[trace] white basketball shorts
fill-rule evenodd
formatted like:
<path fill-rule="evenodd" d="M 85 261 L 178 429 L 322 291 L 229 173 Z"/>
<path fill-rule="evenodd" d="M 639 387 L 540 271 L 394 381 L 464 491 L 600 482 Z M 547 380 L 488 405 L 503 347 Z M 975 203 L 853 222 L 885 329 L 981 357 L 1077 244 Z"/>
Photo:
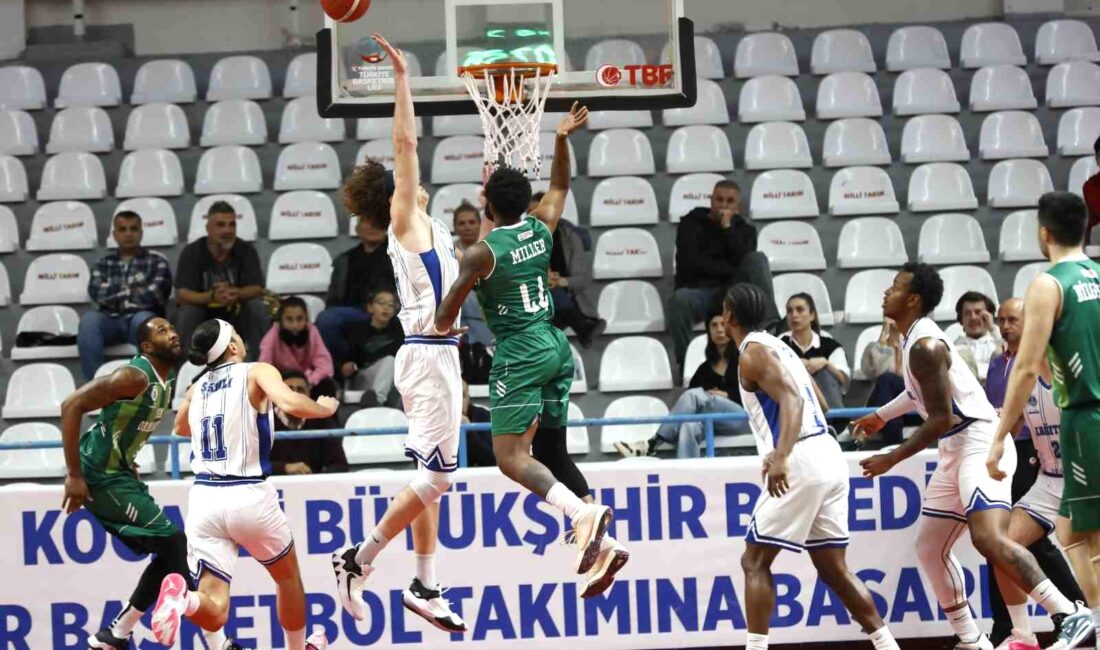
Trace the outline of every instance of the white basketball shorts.
<path fill-rule="evenodd" d="M 772 546 L 797 552 L 824 548 L 845 547 L 849 543 L 848 515 L 849 480 L 847 463 L 838 444 L 832 436 L 826 433 L 801 440 L 795 445 L 789 458 L 789 491 L 779 498 L 772 497 L 765 489 L 758 499 L 746 538 L 747 543 Z"/>
<path fill-rule="evenodd" d="M 1024 496 L 1014 506 L 1025 511 L 1049 534 L 1055 530 L 1055 523 L 1058 518 L 1065 480 L 1061 477 L 1040 473 L 1036 481 Z"/>
<path fill-rule="evenodd" d="M 971 512 L 997 508 L 1011 510 L 1011 483 L 1017 460 L 1015 445 L 1010 441 L 1005 445 L 1000 467 L 1008 476 L 999 482 L 991 478 L 986 467 L 986 461 L 997 422 L 976 421 L 958 433 L 940 440 L 938 446 L 939 457 L 937 467 L 926 488 L 922 514 L 926 516 L 953 519 L 964 522 Z"/>
<path fill-rule="evenodd" d="M 450 342 L 454 339 L 419 337 L 408 337 L 396 356 L 395 371 L 395 386 L 401 395 L 405 413 L 408 419 L 409 433 L 405 442 L 405 454 L 432 471 L 449 472 L 457 469 L 462 405 L 462 378 L 457 345 Z"/>
<path fill-rule="evenodd" d="M 206 571 L 230 583 L 240 547 L 244 547 L 253 558 L 265 565 L 272 564 L 289 553 L 293 545 L 292 533 L 285 514 L 279 506 L 277 490 L 265 480 L 220 485 L 196 484 L 190 490 L 185 529 L 188 540 L 188 564 L 193 577 L 198 580 Z"/>

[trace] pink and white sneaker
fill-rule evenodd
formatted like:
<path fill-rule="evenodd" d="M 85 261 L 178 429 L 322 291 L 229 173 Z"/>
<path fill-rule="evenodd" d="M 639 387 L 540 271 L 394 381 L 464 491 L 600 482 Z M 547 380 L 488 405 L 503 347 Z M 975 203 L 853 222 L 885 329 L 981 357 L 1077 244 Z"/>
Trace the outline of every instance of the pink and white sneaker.
<path fill-rule="evenodd" d="M 154 608 L 152 619 L 152 627 L 154 635 L 158 642 L 166 646 L 173 646 L 181 624 L 181 619 L 186 609 L 188 596 L 188 585 L 186 580 L 182 575 L 174 573 L 168 575 L 163 579 L 158 599 Z"/>
<path fill-rule="evenodd" d="M 995 650 L 1042 650 L 1038 643 L 1037 638 L 1033 635 L 1026 635 L 1015 629 L 1012 629 L 1011 633 Z"/>
<path fill-rule="evenodd" d="M 327 638 L 323 632 L 315 632 L 306 640 L 305 650 L 327 650 Z"/>

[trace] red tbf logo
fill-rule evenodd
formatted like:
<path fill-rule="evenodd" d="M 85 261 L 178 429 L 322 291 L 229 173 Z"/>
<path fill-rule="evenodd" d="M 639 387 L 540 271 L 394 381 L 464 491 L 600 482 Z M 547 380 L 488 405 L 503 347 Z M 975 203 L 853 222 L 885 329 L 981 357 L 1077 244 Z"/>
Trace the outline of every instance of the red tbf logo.
<path fill-rule="evenodd" d="M 628 73 L 627 83 L 632 86 L 661 87 L 669 86 L 673 78 L 674 72 L 671 64 L 653 65 L 648 64 L 640 65 L 635 64 L 625 66 L 621 69 L 615 65 L 605 64 L 598 68 L 596 74 L 597 81 L 602 87 L 610 88 L 618 86 L 623 80 L 623 69 Z"/>

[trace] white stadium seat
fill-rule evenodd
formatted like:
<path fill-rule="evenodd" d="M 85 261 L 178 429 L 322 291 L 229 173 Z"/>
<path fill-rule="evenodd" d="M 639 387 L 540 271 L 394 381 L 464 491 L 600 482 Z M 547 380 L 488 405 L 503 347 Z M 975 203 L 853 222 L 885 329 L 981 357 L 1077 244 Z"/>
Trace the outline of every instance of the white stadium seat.
<path fill-rule="evenodd" d="M 1082 106 L 1100 106 L 1100 65 L 1086 61 L 1068 61 L 1059 64 L 1050 70 L 1046 79 L 1045 100 L 1048 107 L 1055 108 L 1066 108 Z"/>
<path fill-rule="evenodd" d="M 601 181 L 594 189 L 590 205 L 590 226 L 597 227 L 657 224 L 659 220 L 659 211 L 656 195 L 651 184 L 645 179 L 638 177 L 613 177 Z"/>
<path fill-rule="evenodd" d="M 669 196 L 669 219 L 671 223 L 678 223 L 682 217 L 696 207 L 709 207 L 713 189 L 716 183 L 726 179 L 723 175 L 708 173 L 684 175 L 676 179 Z"/>
<path fill-rule="evenodd" d="M 187 390 L 195 380 L 199 374 L 205 370 L 205 366 L 196 366 L 185 360 L 177 373 L 172 406 L 173 410 L 178 410 L 182 404 L 183 398 Z"/>
<path fill-rule="evenodd" d="M 1012 295 L 1015 297 L 1024 297 L 1030 284 L 1035 277 L 1049 269 L 1052 264 L 1048 261 L 1044 260 L 1039 262 L 1030 263 L 1023 266 L 1016 273 L 1013 284 L 1013 291 Z"/>
<path fill-rule="evenodd" d="M 205 151 L 199 160 L 194 189 L 194 193 L 200 195 L 222 193 L 252 193 L 262 191 L 262 175 L 259 160 L 256 153 L 247 147 L 236 145 L 227 145 L 212 148 Z"/>
<path fill-rule="evenodd" d="M 263 60 L 254 56 L 231 56 L 220 59 L 216 62 L 210 74 L 206 100 L 212 102 L 227 99 L 266 99 L 272 97 L 272 86 L 269 68 Z"/>
<path fill-rule="evenodd" d="M 141 217 L 143 230 L 142 245 L 146 247 L 156 247 L 175 246 L 178 242 L 178 228 L 175 212 L 171 204 L 163 198 L 132 198 L 119 203 L 114 210 L 114 214 L 124 211 L 133 211 Z M 117 244 L 109 232 L 107 242 L 107 248 L 117 248 Z"/>
<path fill-rule="evenodd" d="M 732 149 L 725 131 L 719 127 L 708 125 L 696 125 L 677 128 L 670 136 L 666 156 L 666 171 L 671 174 L 679 174 L 703 172 L 728 172 L 734 169 Z"/>
<path fill-rule="evenodd" d="M 42 171 L 41 182 L 36 198 L 40 201 L 72 199 L 79 200 L 104 198 L 107 194 L 105 173 L 101 161 L 93 154 L 83 152 L 77 153 L 71 152 L 58 154 L 48 159 Z"/>
<path fill-rule="evenodd" d="M 16 156 L 25 156 L 34 155 L 38 150 L 38 136 L 33 118 L 23 110 L 5 110 L 0 112 L 0 154 Z"/>
<path fill-rule="evenodd" d="M 282 193 L 276 200 L 271 211 L 268 239 L 273 240 L 298 240 L 336 237 L 339 233 L 336 210 L 331 198 L 322 192 L 305 190 Z"/>
<path fill-rule="evenodd" d="M 71 66 L 65 70 L 60 81 L 58 94 L 54 102 L 55 108 L 66 108 L 72 106 L 118 106 L 122 99 L 121 86 L 117 72 L 112 65 L 105 63 L 80 63 Z"/>
<path fill-rule="evenodd" d="M 167 103 L 149 103 L 140 106 L 131 111 L 127 119 L 123 148 L 128 151 L 151 148 L 178 149 L 188 148 L 191 142 L 189 125 L 182 109 L 178 105 Z"/>
<path fill-rule="evenodd" d="M 700 365 L 706 362 L 705 353 L 708 341 L 708 334 L 701 334 L 692 339 L 686 351 L 682 370 L 683 376 L 682 387 L 687 388 L 693 375 L 698 369 Z"/>
<path fill-rule="evenodd" d="M 191 67 L 186 61 L 169 59 L 149 61 L 141 65 L 136 74 L 130 104 L 137 105 L 160 102 L 178 104 L 194 102 L 198 98 L 194 73 Z"/>
<path fill-rule="evenodd" d="M 942 301 L 932 314 L 933 319 L 939 321 L 952 321 L 956 320 L 955 306 L 960 296 L 967 291 L 977 291 L 991 298 L 995 304 L 999 304 L 995 283 L 986 269 L 982 267 L 970 265 L 946 267 L 938 270 L 944 283 L 944 292 Z"/>
<path fill-rule="evenodd" d="M 23 449 L 0 452 L 0 479 L 16 479 L 62 477 L 67 471 L 62 447 L 55 448 Z M 6 429 L 0 436 L 0 442 L 6 443 L 27 442 L 60 442 L 62 438 L 61 431 L 52 424 L 40 422 L 29 422 L 14 425 Z"/>
<path fill-rule="evenodd" d="M 30 228 L 30 233 L 25 246 L 27 251 L 51 251 L 88 250 L 97 247 L 95 216 L 87 204 L 77 201 L 58 201 L 43 204 L 36 210 Z"/>
<path fill-rule="evenodd" d="M 379 138 L 392 138 L 393 124 L 393 118 L 358 118 L 356 124 L 356 140 L 371 140 Z M 417 132 L 418 136 L 423 136 L 424 130 L 422 118 L 418 116 L 416 120 Z"/>
<path fill-rule="evenodd" d="M 963 34 L 960 49 L 960 61 L 963 68 L 971 69 L 994 65 L 1026 65 L 1027 61 L 1018 33 L 1010 24 L 1001 22 L 988 22 L 969 26 Z"/>
<path fill-rule="evenodd" d="M 311 189 L 335 189 L 340 187 L 342 182 L 340 164 L 337 154 L 331 145 L 319 142 L 302 142 L 286 146 L 280 153 L 276 165 L 274 189 L 280 191 Z"/>
<path fill-rule="evenodd" d="M 89 152 L 98 153 L 111 151 L 114 147 L 114 135 L 110 120 L 104 108 L 90 106 L 76 106 L 59 111 L 54 117 L 45 150 L 46 154 L 53 154 L 67 152 Z"/>
<path fill-rule="evenodd" d="M 694 39 L 694 48 L 696 72 L 699 78 L 710 80 L 719 80 L 725 77 L 721 53 L 715 41 L 708 37 L 696 35 Z M 666 44 L 662 51 L 661 63 L 670 63 L 670 44 Z"/>
<path fill-rule="evenodd" d="M 807 273 L 788 273 L 773 276 L 773 287 L 777 310 L 781 314 L 786 314 L 786 300 L 795 293 L 802 292 L 809 293 L 813 298 L 817 308 L 820 324 L 824 326 L 831 326 L 835 324 L 835 319 L 831 299 L 824 283 L 818 275 Z"/>
<path fill-rule="evenodd" d="M 883 111 L 876 83 L 869 75 L 859 72 L 843 72 L 832 74 L 824 78 L 819 84 L 816 103 L 816 113 L 818 118 L 823 120 L 853 117 L 882 117 Z"/>
<path fill-rule="evenodd" d="M 721 87 L 715 82 L 700 77 L 697 81 L 697 100 L 695 105 L 687 108 L 667 109 L 662 112 L 662 121 L 665 126 L 674 127 L 697 124 L 725 125 L 730 123 L 730 116 L 726 99 Z"/>
<path fill-rule="evenodd" d="M 605 334 L 630 334 L 665 331 L 665 319 L 662 301 L 655 286 L 648 282 L 637 280 L 621 280 L 607 285 L 600 291 L 597 310 L 599 317 L 607 322 Z"/>
<path fill-rule="evenodd" d="M 1041 161 L 1026 159 L 999 161 L 991 170 L 988 181 L 987 206 L 1000 209 L 1038 206 L 1039 197 L 1054 190 L 1052 178 L 1046 166 Z"/>
<path fill-rule="evenodd" d="M 649 231 L 637 228 L 614 228 L 602 233 L 596 242 L 594 255 L 593 278 L 599 280 L 628 278 L 661 277 L 663 273 L 659 248 L 656 240 Z"/>
<path fill-rule="evenodd" d="M 79 317 L 74 309 L 67 306 L 50 305 L 36 307 L 26 310 L 20 318 L 16 330 L 16 335 L 33 332 L 47 333 L 57 336 L 69 336 L 74 337 L 78 334 Z M 77 343 L 69 345 L 14 346 L 11 351 L 11 360 L 20 361 L 71 358 L 79 358 Z"/>
<path fill-rule="evenodd" d="M 24 202 L 29 196 L 29 187 L 25 168 L 18 158 L 12 156 L 0 155 L 0 203 L 7 202 Z"/>
<path fill-rule="evenodd" d="M 794 45 L 790 38 L 783 34 L 772 32 L 746 34 L 738 43 L 734 58 L 734 68 L 735 76 L 740 79 L 768 75 L 799 76 L 799 68 Z"/>
<path fill-rule="evenodd" d="M 294 243 L 280 246 L 272 252 L 268 264 L 267 275 L 267 289 L 280 294 L 305 292 L 321 293 L 327 290 L 332 272 L 332 259 L 328 251 L 321 245 L 310 243 Z"/>
<path fill-rule="evenodd" d="M 882 303 L 885 290 L 892 285 L 898 271 L 886 269 L 872 269 L 858 272 L 851 276 L 847 285 L 845 295 L 845 312 L 846 322 L 855 324 L 874 323 L 881 324 L 883 320 Z"/>
<path fill-rule="evenodd" d="M 1045 157 L 1049 154 L 1040 123 L 1033 113 L 1022 111 L 1004 111 L 991 114 L 983 120 L 980 134 L 979 153 L 982 160 L 996 160 L 1010 158 Z"/>
<path fill-rule="evenodd" d="M 831 122 L 825 132 L 823 144 L 823 159 L 825 167 L 839 167 L 869 165 L 889 165 L 892 161 L 885 133 L 879 121 L 866 118 L 848 118 Z"/>
<path fill-rule="evenodd" d="M 443 186 L 432 195 L 429 210 L 430 215 L 445 225 L 453 232 L 454 228 L 454 210 L 465 201 L 478 208 L 479 204 L 479 199 L 483 189 L 480 184 L 470 183 L 462 183 Z"/>
<path fill-rule="evenodd" d="M 388 169 L 393 169 L 395 161 L 394 147 L 393 140 L 389 138 L 380 138 L 365 142 L 361 145 L 356 154 L 355 163 L 357 166 L 365 163 L 368 158 L 380 163 Z"/>
<path fill-rule="evenodd" d="M 871 326 L 862 330 L 858 336 L 854 348 L 854 354 L 851 358 L 853 362 L 852 367 L 852 378 L 858 381 L 868 381 L 872 379 L 863 372 L 862 363 L 862 359 L 866 348 L 871 344 L 877 341 L 881 333 L 881 326 Z"/>
<path fill-rule="evenodd" d="M 6 267 L 0 262 L 0 306 L 9 306 L 12 302 L 12 296 L 10 279 Z M 4 246 L 3 237 L 0 234 L 0 246 Z M 6 227 L 5 224 L 0 223 L 0 228 Z"/>
<path fill-rule="evenodd" d="M 484 133 L 479 115 L 445 115 L 432 117 L 432 134 L 436 137 L 445 137 L 459 135 L 480 135 Z"/>
<path fill-rule="evenodd" d="M 590 146 L 588 159 L 589 163 L 588 176 L 595 177 L 634 175 L 650 175 L 656 172 L 652 147 L 647 137 L 640 131 L 632 129 L 613 129 L 600 132 L 593 137 Z M 479 154 L 477 178 L 466 180 L 480 181 L 481 156 Z"/>
<path fill-rule="evenodd" d="M 453 136 L 438 142 L 434 150 L 431 169 L 431 183 L 438 185 L 457 183 L 479 183 L 483 182 L 484 136 Z"/>
<path fill-rule="evenodd" d="M 758 249 L 768 257 L 770 268 L 774 272 L 826 270 L 826 262 L 820 237 L 816 229 L 806 222 L 790 221 L 784 221 L 769 224 L 760 230 L 758 238 Z"/>
<path fill-rule="evenodd" d="M 652 396 L 634 395 L 616 399 L 608 405 L 603 415 L 604 419 L 621 418 L 662 418 L 669 414 L 668 406 L 661 400 Z M 659 423 L 642 424 L 612 425 L 601 427 L 600 452 L 607 454 L 616 453 L 615 443 L 620 442 L 632 446 L 644 443 L 655 434 L 659 426 Z"/>
<path fill-rule="evenodd" d="M 798 87 L 793 80 L 787 77 L 775 75 L 753 77 L 742 84 L 738 105 L 738 121 L 742 123 L 751 123 L 775 121 L 805 121 L 806 114 Z"/>
<path fill-rule="evenodd" d="M 85 304 L 90 300 L 87 291 L 90 274 L 87 264 L 81 257 L 67 253 L 56 253 L 38 256 L 32 260 L 26 270 L 22 293 L 19 301 L 21 305 L 64 304 Z"/>
<path fill-rule="evenodd" d="M 870 42 L 863 33 L 853 29 L 834 29 L 818 33 L 813 42 L 811 56 L 811 70 L 814 75 L 826 75 L 839 72 L 853 72 L 874 73 L 877 69 Z"/>
<path fill-rule="evenodd" d="M 263 111 L 255 101 L 243 99 L 221 100 L 211 105 L 205 113 L 200 141 L 201 147 L 211 147 L 227 145 L 261 145 L 267 142 L 268 133 L 267 126 Z"/>
<path fill-rule="evenodd" d="M 1038 236 L 1038 214 L 1036 209 L 1016 211 L 1007 215 L 1002 223 L 999 238 L 999 256 L 1003 261 L 1010 262 L 1031 261 L 1044 259 L 1039 247 Z M 1021 297 L 1025 294 L 1012 294 Z"/>
<path fill-rule="evenodd" d="M 901 160 L 906 163 L 913 164 L 932 162 L 962 162 L 970 160 L 970 152 L 961 126 L 956 118 L 948 115 L 922 115 L 908 120 L 903 130 L 901 149 Z"/>
<path fill-rule="evenodd" d="M 805 172 L 794 170 L 780 169 L 760 173 L 753 182 L 749 206 L 752 220 L 793 218 L 802 217 L 817 217 L 820 213 L 814 187 L 810 178 Z"/>
<path fill-rule="evenodd" d="M 895 81 L 893 93 L 893 114 L 900 116 L 945 113 L 958 113 L 961 109 L 953 81 L 945 71 L 934 68 L 917 68 L 903 72 Z"/>
<path fill-rule="evenodd" d="M 953 163 L 929 163 L 919 167 L 911 174 L 908 189 L 908 210 L 915 212 L 933 212 L 951 210 L 972 210 L 977 208 L 978 203 L 969 174 L 963 166 Z"/>
<path fill-rule="evenodd" d="M 613 339 L 604 350 L 600 365 L 598 389 L 602 392 L 667 390 L 673 388 L 672 373 L 665 345 L 655 338 L 644 336 L 625 336 Z"/>
<path fill-rule="evenodd" d="M 972 263 L 984 263 L 990 261 L 990 255 L 985 243 L 984 235 L 980 225 L 973 217 L 964 214 L 951 213 L 936 215 L 925 219 L 920 230 L 918 249 L 918 262 L 938 265 Z"/>
<path fill-rule="evenodd" d="M 349 464 L 392 463 L 405 461 L 404 446 L 405 434 L 351 436 L 343 438 L 344 451 Z M 349 429 L 361 429 L 407 427 L 408 421 L 404 413 L 397 409 L 381 407 L 357 410 L 348 417 L 345 427 Z"/>
<path fill-rule="evenodd" d="M 298 98 L 288 101 L 284 108 L 280 125 L 279 142 L 285 144 L 303 142 L 339 142 L 345 138 L 345 121 L 341 118 L 324 118 L 318 115 L 316 97 L 311 96 Z"/>
<path fill-rule="evenodd" d="M 561 218 L 575 225 L 579 225 L 579 213 L 574 192 L 571 190 L 567 193 L 564 211 Z M 533 193 L 549 191 L 549 178 L 544 180 L 534 181 L 531 184 Z"/>
<path fill-rule="evenodd" d="M 797 124 L 785 122 L 771 122 L 755 125 L 747 136 L 745 147 L 745 167 L 749 170 L 789 168 L 809 168 L 813 166 L 809 144 L 804 130 Z"/>
<path fill-rule="evenodd" d="M 316 321 L 316 319 L 320 312 L 324 310 L 326 306 L 323 298 L 316 296 L 307 294 L 303 294 L 299 296 L 306 304 L 311 323 Z"/>
<path fill-rule="evenodd" d="M 587 128 L 591 131 L 618 129 L 625 129 L 648 128 L 654 126 L 654 120 L 651 112 L 647 110 L 623 111 L 594 111 L 590 112 Z"/>
<path fill-rule="evenodd" d="M 1094 151 L 1094 144 L 1100 136 L 1100 107 L 1088 107 L 1086 108 L 1077 108 L 1064 112 L 1059 121 L 1057 140 L 1057 147 L 1059 155 L 1066 156 L 1092 155 Z"/>
<path fill-rule="evenodd" d="M 840 233 L 838 244 L 837 264 L 839 268 L 873 268 L 903 264 L 909 260 L 905 249 L 903 236 L 899 227 L 895 221 L 884 217 L 863 217 L 846 222 Z"/>
<path fill-rule="evenodd" d="M 17 222 L 14 214 L 11 209 L 5 206 L 0 206 L 0 253 L 8 253 L 16 251 L 20 248 L 20 241 Z M 10 301 L 10 289 L 8 297 Z M 3 274 L 6 276 L 6 269 Z"/>
<path fill-rule="evenodd" d="M 608 39 L 599 42 L 589 48 L 585 57 L 585 70 L 596 71 L 601 65 L 611 64 L 621 67 L 628 65 L 642 65 L 647 63 L 645 53 L 639 44 L 631 40 L 623 39 Z"/>
<path fill-rule="evenodd" d="M 316 75 L 317 67 L 317 52 L 307 52 L 293 57 L 286 70 L 284 85 L 282 94 L 284 98 L 293 98 L 307 96 L 312 97 L 316 95 L 317 81 Z"/>
<path fill-rule="evenodd" d="M 175 153 L 166 149 L 142 149 L 128 154 L 121 163 L 115 195 L 120 198 L 146 196 L 180 196 L 184 190 L 184 179 L 180 162 Z"/>
<path fill-rule="evenodd" d="M 897 214 L 900 208 L 890 176 L 886 171 L 875 167 L 847 167 L 835 173 L 830 183 L 829 204 L 829 213 L 836 216 Z"/>
<path fill-rule="evenodd" d="M 1033 91 L 1030 78 L 1024 69 L 1011 65 L 996 65 L 982 68 L 975 73 L 971 82 L 969 103 L 971 112 L 983 112 L 1005 110 L 1028 110 L 1037 108 L 1038 102 Z"/>
<path fill-rule="evenodd" d="M 1074 192 L 1079 196 L 1083 196 L 1083 186 L 1087 179 L 1099 173 L 1100 173 L 1100 166 L 1098 166 L 1095 156 L 1086 156 L 1076 161 L 1071 168 L 1067 187 L 1067 191 Z"/>
<path fill-rule="evenodd" d="M 570 388 L 570 394 L 583 394 L 587 393 L 587 373 L 585 367 L 584 360 L 576 346 L 570 343 L 571 352 L 574 362 L 574 373 L 573 382 Z"/>
<path fill-rule="evenodd" d="M 556 133 L 543 131 L 539 133 L 540 141 L 541 163 L 542 176 L 548 178 L 552 167 L 554 150 L 556 145 Z M 571 172 L 571 176 L 575 178 L 578 174 L 578 168 L 577 157 L 571 140 L 567 140 L 567 144 L 570 154 Z"/>
<path fill-rule="evenodd" d="M 886 62 L 888 71 L 897 72 L 917 68 L 951 69 L 951 62 L 946 41 L 942 33 L 934 27 L 922 26 L 911 26 L 897 29 L 891 34 L 887 46 Z"/>
<path fill-rule="evenodd" d="M 567 452 L 571 455 L 587 455 L 590 450 L 588 427 L 584 426 L 569 426 L 566 431 L 567 441 Z M 578 405 L 574 402 L 570 400 L 567 415 L 568 421 L 574 421 L 583 420 L 586 418 Z"/>
<path fill-rule="evenodd" d="M 1053 65 L 1070 60 L 1084 60 L 1095 61 L 1100 60 L 1095 34 L 1087 23 L 1079 20 L 1052 20 L 1043 24 L 1037 32 L 1035 46 L 1035 62 L 1041 65 Z"/>
<path fill-rule="evenodd" d="M 7 66 L 0 68 L 0 110 L 38 110 L 44 108 L 47 102 L 44 81 L 40 72 L 35 68 L 27 66 Z"/>
<path fill-rule="evenodd" d="M 190 243 L 206 236 L 205 222 L 210 206 L 217 202 L 222 201 L 229 203 L 237 215 L 237 235 L 241 240 L 254 241 L 258 236 L 258 228 L 254 208 L 249 200 L 242 196 L 234 194 L 216 194 L 202 197 L 193 207 L 190 218 L 187 241 Z"/>

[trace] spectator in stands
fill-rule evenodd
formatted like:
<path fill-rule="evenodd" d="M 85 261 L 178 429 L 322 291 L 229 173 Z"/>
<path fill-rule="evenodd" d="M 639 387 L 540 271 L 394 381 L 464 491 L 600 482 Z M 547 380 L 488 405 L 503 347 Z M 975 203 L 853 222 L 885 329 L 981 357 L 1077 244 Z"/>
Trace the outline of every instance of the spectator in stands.
<path fill-rule="evenodd" d="M 294 371 L 303 373 L 312 388 L 323 381 L 333 377 L 334 369 L 332 357 L 324 344 L 316 327 L 310 323 L 307 305 L 300 297 L 290 296 L 282 300 L 276 316 L 278 322 L 273 325 L 261 341 L 259 360 L 273 365 L 281 371 Z M 334 394 L 331 386 L 326 394 Z"/>
<path fill-rule="evenodd" d="M 270 454 L 271 469 L 274 474 L 298 475 L 343 472 L 348 471 L 348 463 L 342 445 L 343 439 L 338 437 L 321 437 L 315 438 L 287 440 L 283 439 L 274 441 Z M 315 420 L 302 420 L 287 414 L 275 407 L 275 431 L 319 430 L 340 428 L 339 422 L 333 417 Z M 283 381 L 297 393 L 308 396 L 311 394 L 310 383 L 304 374 L 296 370 L 287 370 L 282 372 Z"/>
<path fill-rule="evenodd" d="M 349 354 L 345 328 L 349 325 L 367 323 L 371 317 L 364 309 L 375 293 L 381 289 L 395 291 L 393 267 L 387 253 L 387 230 L 368 219 L 359 219 L 356 226 L 356 233 L 361 243 L 337 256 L 333 264 L 333 271 L 326 297 L 326 309 L 319 314 L 315 323 L 328 349 L 335 359 L 346 358 Z"/>
<path fill-rule="evenodd" d="M 496 463 L 492 448 L 492 438 L 490 431 L 467 431 L 467 461 L 469 467 L 495 467 Z M 462 420 L 463 424 L 477 423 L 490 423 L 490 414 L 489 410 L 470 402 L 469 385 L 464 379 L 463 386 Z"/>
<path fill-rule="evenodd" d="M 182 342 L 189 342 L 192 334 L 201 323 L 212 318 L 220 318 L 232 324 L 240 334 L 249 349 L 248 359 L 256 359 L 260 341 L 270 326 L 270 318 L 263 299 L 265 281 L 258 254 L 253 245 L 237 237 L 237 216 L 231 205 L 223 201 L 217 201 L 210 206 L 206 219 L 206 236 L 188 245 L 181 251 L 177 264 L 175 282 L 179 307 L 176 326 Z"/>
<path fill-rule="evenodd" d="M 902 348 L 900 334 L 893 319 L 885 318 L 877 340 L 873 341 L 864 349 L 861 361 L 861 367 L 866 378 L 874 383 L 866 405 L 871 408 L 886 405 L 905 390 L 904 380 L 900 375 Z M 896 418 L 887 423 L 880 432 L 883 445 L 900 444 L 903 440 L 903 427 L 908 425 L 917 426 L 921 422 L 912 415 L 905 418 Z"/>
<path fill-rule="evenodd" d="M 141 245 L 143 232 L 141 217 L 132 211 L 122 211 L 113 217 L 112 234 L 118 246 L 117 251 L 101 258 L 93 269 L 89 281 L 88 292 L 96 308 L 83 314 L 78 328 L 77 341 L 84 377 L 90 380 L 104 360 L 104 349 L 112 345 L 130 343 L 136 345 L 137 328 L 148 319 L 165 313 L 165 306 L 171 292 L 172 278 L 168 261 L 160 254 L 143 249 Z"/>
<path fill-rule="evenodd" d="M 964 334 L 958 337 L 954 343 L 960 355 L 979 379 L 984 382 L 986 378 L 990 361 L 995 353 L 1001 350 L 1002 342 L 994 322 L 995 303 L 987 296 L 977 291 L 968 291 L 961 296 L 955 306 L 957 322 L 963 326 Z"/>
<path fill-rule="evenodd" d="M 850 382 L 850 369 L 843 346 L 837 341 L 821 331 L 818 315 L 813 297 L 805 292 L 791 295 L 786 304 L 788 331 L 779 337 L 802 359 L 807 371 L 811 374 L 830 408 L 843 408 L 843 396 Z"/>
<path fill-rule="evenodd" d="M 717 183 L 713 189 L 710 208 L 696 208 L 682 218 L 677 231 L 675 289 L 671 297 L 668 318 L 673 340 L 674 354 L 678 367 L 682 370 L 687 348 L 693 336 L 692 326 L 708 314 L 719 309 L 722 294 L 730 284 L 741 281 L 750 282 L 760 287 L 768 298 L 769 320 L 775 320 L 779 315 L 771 309 L 774 302 L 770 268 L 766 256 L 757 250 L 757 230 L 741 216 L 741 191 L 738 184 L 729 179 Z"/>
<path fill-rule="evenodd" d="M 708 339 L 705 351 L 705 360 L 694 374 L 689 384 L 689 388 L 682 393 L 671 410 L 672 415 L 712 413 L 744 413 L 740 400 L 740 391 L 738 381 L 738 349 L 727 334 L 721 312 L 708 317 Z M 701 445 L 705 443 L 705 428 L 702 422 L 663 423 L 655 434 L 640 448 L 635 448 L 620 442 L 616 443 L 616 449 L 625 456 L 642 455 L 654 455 L 658 446 L 664 441 L 677 447 L 677 458 L 695 458 L 700 456 Z M 734 435 L 749 432 L 747 420 L 732 421 L 720 420 L 714 422 L 715 435 Z"/>
<path fill-rule="evenodd" d="M 1087 231 L 1085 240 L 1086 246 L 1091 240 L 1091 234 L 1092 230 L 1100 221 L 1100 171 L 1086 181 L 1082 189 L 1082 193 L 1089 213 Z M 1100 138 L 1098 138 L 1094 144 L 1094 153 L 1098 166 L 1100 166 Z"/>
<path fill-rule="evenodd" d="M 485 353 L 485 348 L 491 344 L 493 337 L 486 324 L 475 292 L 470 292 L 463 305 L 461 313 L 462 325 L 469 328 L 468 332 L 464 335 L 466 345 L 481 346 L 479 353 Z M 478 208 L 468 202 L 464 201 L 453 212 L 456 249 L 463 252 L 481 239 L 481 214 Z"/>
<path fill-rule="evenodd" d="M 347 356 L 337 358 L 342 376 L 352 389 L 364 391 L 362 406 L 400 405 L 399 397 L 394 391 L 395 356 L 404 341 L 404 332 L 400 322 L 396 317 L 398 306 L 395 293 L 387 288 L 376 292 L 365 307 L 370 316 L 369 320 L 350 323 L 346 328 Z"/>

